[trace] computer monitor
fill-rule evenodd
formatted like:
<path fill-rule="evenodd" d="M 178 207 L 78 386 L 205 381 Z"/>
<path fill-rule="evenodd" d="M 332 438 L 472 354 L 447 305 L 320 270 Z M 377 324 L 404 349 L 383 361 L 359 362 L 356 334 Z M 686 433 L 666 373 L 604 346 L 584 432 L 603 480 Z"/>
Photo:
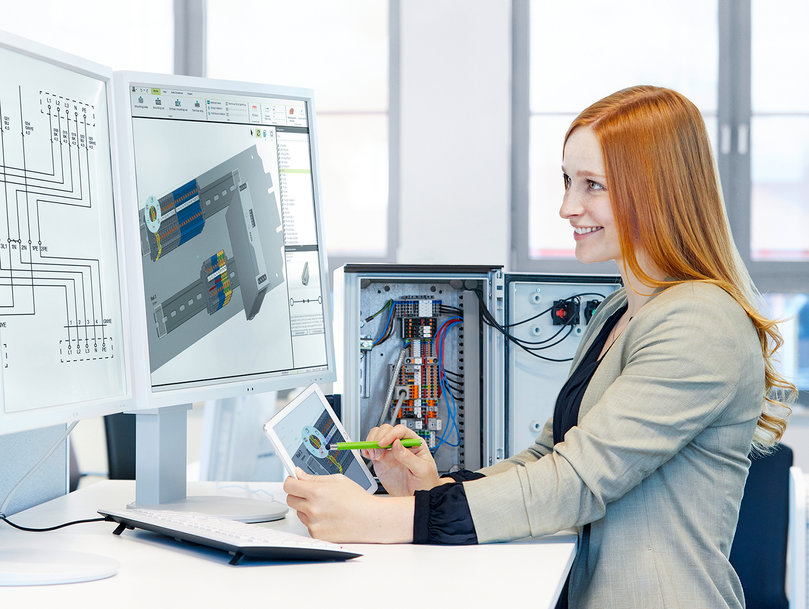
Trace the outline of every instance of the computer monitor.
<path fill-rule="evenodd" d="M 323 243 L 313 92 L 304 89 L 143 73 L 117 73 L 116 78 L 124 195 L 128 225 L 128 274 L 132 298 L 136 388 L 139 408 L 157 408 L 333 381 L 335 377 L 326 255 Z M 177 418 L 172 431 L 154 431 L 150 449 L 139 447 L 137 504 L 171 504 L 176 509 L 186 481 L 165 493 L 167 479 L 178 479 L 184 458 L 172 475 L 163 474 L 168 456 L 141 467 L 140 461 L 184 434 L 184 414 Z M 153 475 L 161 481 L 152 483 L 145 480 Z"/>
<path fill-rule="evenodd" d="M 58 425 L 78 419 L 112 413 L 131 407 L 126 295 L 122 292 L 119 247 L 121 239 L 116 187 L 115 134 L 112 126 L 112 70 L 0 31 L 0 236 L 0 443 L 5 434 Z M 107 560 L 86 563 L 80 554 L 61 555 L 61 560 L 22 545 L 14 548 L 4 547 L 0 561 L 0 584 L 55 583 L 95 578 L 114 573 Z M 24 453 L 18 458 L 33 463 L 47 453 L 47 446 L 41 454 Z M 10 499 L 0 496 L 0 508 Z"/>
<path fill-rule="evenodd" d="M 119 244 L 113 157 L 114 137 L 110 119 L 112 73 L 109 69 L 5 33 L 0 33 L 0 168 L 0 316 L 0 434 L 45 427 L 77 419 L 120 411 L 131 400 L 127 358 L 126 303 L 121 294 Z"/>

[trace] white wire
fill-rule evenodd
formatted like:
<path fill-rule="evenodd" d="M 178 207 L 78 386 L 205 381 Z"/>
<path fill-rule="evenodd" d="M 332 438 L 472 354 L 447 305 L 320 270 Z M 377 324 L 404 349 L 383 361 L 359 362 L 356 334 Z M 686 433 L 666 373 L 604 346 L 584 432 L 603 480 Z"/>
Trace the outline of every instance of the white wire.
<path fill-rule="evenodd" d="M 407 391 L 400 391 L 397 400 L 396 408 L 393 415 L 391 419 L 391 425 L 395 425 L 396 421 L 399 417 L 403 403 L 407 395 Z"/>
<path fill-rule="evenodd" d="M 65 440 L 76 426 L 79 421 L 72 421 L 64 432 L 45 455 L 31 468 L 27 472 L 8 493 L 3 503 L 0 507 L 0 514 L 5 516 L 7 508 L 14 494 L 23 484 L 29 478 L 34 474 Z"/>

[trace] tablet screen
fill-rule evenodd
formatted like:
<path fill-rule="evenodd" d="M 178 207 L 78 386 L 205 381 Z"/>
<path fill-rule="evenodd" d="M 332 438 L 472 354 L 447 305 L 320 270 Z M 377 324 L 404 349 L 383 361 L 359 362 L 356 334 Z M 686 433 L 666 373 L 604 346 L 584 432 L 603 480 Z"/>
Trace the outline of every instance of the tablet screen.
<path fill-rule="evenodd" d="M 274 444 L 280 443 L 293 465 L 299 467 L 308 473 L 316 475 L 342 474 L 353 480 L 365 489 L 369 489 L 369 484 L 376 486 L 366 466 L 356 457 L 356 451 L 347 450 L 339 451 L 326 449 L 327 444 L 347 441 L 345 434 L 324 397 L 314 386 L 306 390 L 270 421 L 266 425 L 267 434 Z"/>

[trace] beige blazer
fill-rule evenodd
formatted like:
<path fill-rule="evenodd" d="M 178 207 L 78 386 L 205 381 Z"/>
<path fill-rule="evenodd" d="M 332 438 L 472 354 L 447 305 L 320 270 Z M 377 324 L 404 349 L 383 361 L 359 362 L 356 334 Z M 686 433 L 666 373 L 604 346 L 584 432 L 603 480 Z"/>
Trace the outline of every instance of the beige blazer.
<path fill-rule="evenodd" d="M 745 607 L 740 582 L 728 560 L 749 463 L 748 456 L 764 393 L 764 363 L 758 338 L 751 320 L 731 296 L 718 287 L 700 282 L 689 282 L 663 290 L 642 307 L 601 362 L 583 398 L 577 423 L 554 448 L 550 420 L 532 447 L 505 461 L 481 470 L 487 477 L 463 483 L 479 542 L 493 542 L 547 534 L 571 527 L 580 527 L 579 549 L 571 572 L 570 608 L 624 609 Z M 575 368 L 607 319 L 627 301 L 623 288 L 608 297 L 593 316 L 571 367 Z M 555 400 L 556 396 L 546 395 L 536 399 Z M 588 535 L 581 526 L 591 522 Z"/>

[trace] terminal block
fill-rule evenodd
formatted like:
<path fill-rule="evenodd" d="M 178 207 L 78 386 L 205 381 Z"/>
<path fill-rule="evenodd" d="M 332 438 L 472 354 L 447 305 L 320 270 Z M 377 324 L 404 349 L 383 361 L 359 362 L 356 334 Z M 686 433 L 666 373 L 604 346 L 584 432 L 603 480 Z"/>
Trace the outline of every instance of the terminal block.
<path fill-rule="evenodd" d="M 434 336 L 437 326 L 437 317 L 408 317 L 402 319 L 401 330 L 401 337 L 404 339 L 426 339 L 428 340 Z"/>
<path fill-rule="evenodd" d="M 146 226 L 149 230 L 148 234 L 151 257 L 154 261 L 201 233 L 205 224 L 205 220 L 201 206 L 198 184 L 196 178 L 162 197 L 158 200 L 151 196 L 144 210 Z"/>
<path fill-rule="evenodd" d="M 227 263 L 227 259 L 223 250 L 221 250 L 203 263 L 200 273 L 200 277 L 205 288 L 204 292 L 206 300 L 208 314 L 212 315 L 230 302 L 232 294 L 231 283 Z"/>
<path fill-rule="evenodd" d="M 402 318 L 421 317 L 438 317 L 442 302 L 427 296 L 407 296 L 394 302 L 395 309 L 394 316 Z"/>

